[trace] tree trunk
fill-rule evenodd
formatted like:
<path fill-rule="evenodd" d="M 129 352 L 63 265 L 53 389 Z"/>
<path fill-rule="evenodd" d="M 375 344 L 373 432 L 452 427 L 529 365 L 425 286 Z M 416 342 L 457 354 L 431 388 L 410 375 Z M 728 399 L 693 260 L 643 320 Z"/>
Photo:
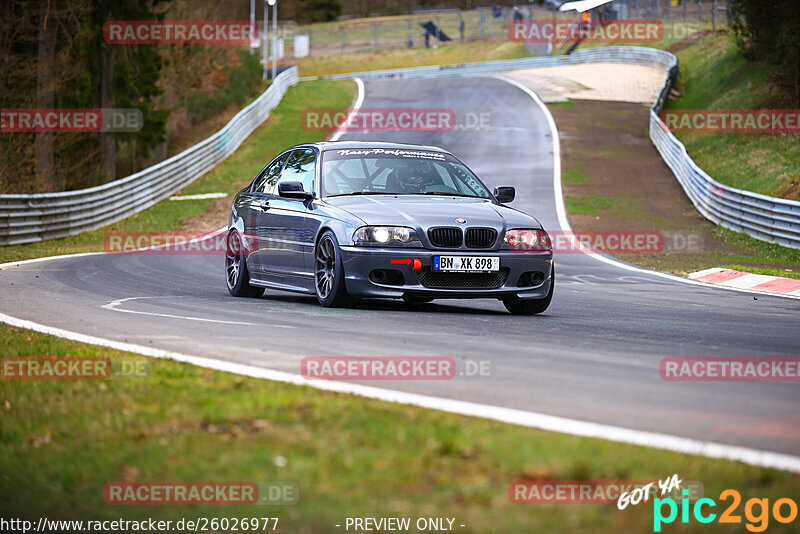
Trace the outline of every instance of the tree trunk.
<path fill-rule="evenodd" d="M 56 31 L 56 22 L 50 11 L 51 5 L 49 1 L 47 6 L 43 8 L 38 37 L 38 51 L 36 97 L 36 108 L 53 108 L 55 104 L 55 83 L 54 66 Z M 54 132 L 40 132 L 35 134 L 34 149 L 37 190 L 46 191 L 59 191 L 64 189 L 64 181 L 59 179 L 56 174 L 54 152 Z M 54 4 L 57 0 L 51 0 Z"/>
<path fill-rule="evenodd" d="M 112 88 L 113 72 L 115 56 L 115 49 L 113 46 L 102 51 L 101 108 L 113 108 L 115 104 L 112 94 Z M 106 181 L 113 181 L 116 177 L 116 159 L 115 140 L 112 133 L 101 132 L 100 137 L 100 148 L 101 170 L 106 176 Z"/>

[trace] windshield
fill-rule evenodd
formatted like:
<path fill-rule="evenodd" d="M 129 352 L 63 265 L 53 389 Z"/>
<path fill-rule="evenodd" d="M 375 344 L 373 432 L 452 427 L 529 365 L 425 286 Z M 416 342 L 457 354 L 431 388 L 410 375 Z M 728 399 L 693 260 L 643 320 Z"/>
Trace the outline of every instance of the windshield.
<path fill-rule="evenodd" d="M 323 158 L 322 189 L 323 196 L 334 196 L 363 194 L 438 195 L 491 198 L 489 191 L 471 171 L 454 157 L 448 154 L 418 150 L 365 149 L 361 150 L 338 150 L 325 152 Z"/>

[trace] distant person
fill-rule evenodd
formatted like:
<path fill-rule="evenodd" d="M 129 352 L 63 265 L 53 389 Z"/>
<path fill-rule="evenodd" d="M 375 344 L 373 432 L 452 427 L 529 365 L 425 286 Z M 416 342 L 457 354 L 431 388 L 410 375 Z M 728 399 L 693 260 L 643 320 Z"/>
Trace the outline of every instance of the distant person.
<path fill-rule="evenodd" d="M 430 33 L 427 29 L 424 34 L 424 38 L 425 46 L 426 48 L 430 48 Z"/>
<path fill-rule="evenodd" d="M 461 19 L 459 24 L 460 40 L 462 41 L 464 40 L 465 28 L 465 23 L 463 19 Z"/>
<path fill-rule="evenodd" d="M 493 22 L 496 24 L 500 24 L 501 22 L 503 8 L 500 4 L 496 4 L 494 8 L 492 8 L 492 12 Z"/>
<path fill-rule="evenodd" d="M 523 16 L 521 12 L 517 6 L 514 6 L 513 11 L 514 9 L 513 19 L 514 23 L 517 23 L 523 20 Z"/>

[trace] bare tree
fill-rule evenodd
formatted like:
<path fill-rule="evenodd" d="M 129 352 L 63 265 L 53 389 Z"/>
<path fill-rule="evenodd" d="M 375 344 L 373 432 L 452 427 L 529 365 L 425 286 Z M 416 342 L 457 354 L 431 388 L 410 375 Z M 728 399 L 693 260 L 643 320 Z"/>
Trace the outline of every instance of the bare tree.
<path fill-rule="evenodd" d="M 102 51 L 101 95 L 101 104 L 102 108 L 113 108 L 115 104 L 112 94 L 112 84 L 116 51 L 115 47 L 108 47 Z M 100 149 L 101 169 L 106 175 L 106 179 L 110 181 L 116 179 L 116 148 L 114 135 L 103 131 L 100 135 Z"/>
<path fill-rule="evenodd" d="M 39 27 L 36 96 L 36 107 L 41 108 L 53 108 L 55 104 L 55 79 L 54 66 L 57 23 L 51 15 L 51 3 L 55 4 L 56 0 L 48 0 L 47 5 L 42 10 Z M 54 132 L 38 132 L 35 136 L 35 169 L 38 188 L 43 191 L 57 191 L 65 189 L 63 181 L 58 179 L 55 167 Z"/>

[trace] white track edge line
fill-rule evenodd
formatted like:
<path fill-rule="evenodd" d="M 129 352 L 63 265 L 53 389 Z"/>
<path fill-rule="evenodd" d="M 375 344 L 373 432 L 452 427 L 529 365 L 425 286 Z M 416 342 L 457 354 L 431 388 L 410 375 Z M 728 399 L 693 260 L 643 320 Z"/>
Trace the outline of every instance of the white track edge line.
<path fill-rule="evenodd" d="M 90 344 L 151 357 L 178 361 L 209 369 L 334 392 L 346 393 L 377 400 L 421 407 L 455 414 L 492 420 L 547 431 L 649 447 L 673 452 L 735 461 L 754 466 L 771 468 L 800 473 L 800 457 L 748 448 L 698 440 L 654 432 L 636 430 L 548 415 L 540 413 L 386 389 L 352 383 L 322 380 L 308 380 L 296 374 L 236 363 L 195 356 L 82 334 L 21 319 L 0 313 L 0 321 L 15 327 L 24 328 L 78 342 Z"/>
<path fill-rule="evenodd" d="M 96 337 L 47 326 L 0 313 L 0 322 L 75 341 L 158 358 L 176 360 L 210 369 L 297 385 L 303 385 L 318 389 L 352 394 L 377 400 L 417 406 L 456 414 L 493 420 L 520 426 L 590 438 L 594 438 L 713 458 L 737 461 L 753 466 L 773 468 L 800 473 L 800 457 L 679 437 L 666 434 L 634 430 L 520 410 L 428 396 L 342 382 L 326 381 L 311 381 L 290 373 L 194 356 Z M 561 191 L 560 168 L 560 145 L 555 123 L 549 111 L 532 91 L 518 83 L 498 76 L 498 78 L 518 86 L 531 96 L 544 111 L 553 133 L 554 155 L 559 155 L 554 167 L 554 179 L 557 185 L 556 207 L 561 206 L 564 218 L 558 217 L 563 229 L 569 229 Z M 105 252 L 71 254 L 0 264 L 0 268 L 7 266 L 63 258 L 105 254 Z M 364 99 L 364 82 L 357 78 L 358 95 L 353 109 L 359 109 Z"/>
<path fill-rule="evenodd" d="M 534 91 L 519 82 L 501 74 L 495 74 L 490 76 L 515 86 L 530 96 L 543 112 L 550 128 L 553 141 L 554 166 L 553 181 L 556 211 L 561 231 L 572 232 L 567 216 L 563 195 L 561 180 L 561 155 L 559 134 L 554 120 L 548 108 Z M 616 267 L 634 272 L 651 275 L 683 283 L 711 288 L 718 288 L 733 291 L 792 299 L 800 298 L 795 296 L 718 285 L 706 283 L 666 273 L 638 267 L 623 263 L 603 254 L 587 252 L 583 247 L 576 247 L 580 252 L 600 261 Z"/>
<path fill-rule="evenodd" d="M 155 250 L 172 246 L 169 244 L 155 245 L 150 246 L 123 252 L 117 252 L 99 251 L 50 256 L 43 257 L 24 260 L 17 260 L 0 264 L 0 270 L 21 265 L 60 259 L 64 259 L 100 255 L 112 255 L 116 256 L 140 254 L 150 250 Z M 227 225 L 220 228 L 191 239 L 186 244 L 204 241 L 228 230 Z M 137 232 L 128 232 L 132 234 Z"/>
<path fill-rule="evenodd" d="M 328 141 L 337 141 L 346 133 L 346 126 L 352 116 L 359 110 L 363 103 L 365 92 L 364 84 L 361 78 L 353 78 L 357 86 L 357 92 L 355 101 L 349 113 L 347 118 L 343 123 L 333 134 Z"/>

